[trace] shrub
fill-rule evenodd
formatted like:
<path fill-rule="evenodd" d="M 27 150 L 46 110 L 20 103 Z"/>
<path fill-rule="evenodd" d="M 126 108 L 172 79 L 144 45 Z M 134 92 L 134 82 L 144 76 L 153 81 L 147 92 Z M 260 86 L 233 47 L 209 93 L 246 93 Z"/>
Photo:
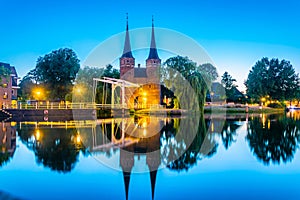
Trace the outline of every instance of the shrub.
<path fill-rule="evenodd" d="M 281 103 L 275 102 L 277 103 L 272 103 L 268 104 L 268 107 L 273 108 L 283 108 L 284 107 Z"/>

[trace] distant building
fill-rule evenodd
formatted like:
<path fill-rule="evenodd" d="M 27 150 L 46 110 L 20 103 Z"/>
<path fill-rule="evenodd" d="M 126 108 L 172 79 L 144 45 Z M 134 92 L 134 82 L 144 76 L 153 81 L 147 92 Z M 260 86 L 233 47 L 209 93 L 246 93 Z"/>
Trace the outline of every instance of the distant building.
<path fill-rule="evenodd" d="M 149 54 L 148 58 L 146 60 L 146 67 L 141 67 L 139 63 L 137 67 L 135 67 L 135 59 L 132 54 L 129 34 L 128 25 L 128 20 L 127 20 L 125 41 L 123 53 L 120 59 L 120 78 L 127 81 L 141 85 L 141 88 L 126 88 L 125 93 L 126 104 L 130 108 L 148 108 L 152 106 L 156 106 L 161 103 L 160 90 L 160 78 L 158 70 L 161 65 L 161 60 L 158 55 L 156 47 L 155 37 L 154 32 L 154 24 L 152 19 L 152 29 L 151 42 Z"/>
<path fill-rule="evenodd" d="M 225 103 L 225 99 L 228 102 L 242 103 L 246 101 L 246 96 L 235 87 L 233 87 L 232 96 L 228 97 L 226 97 L 226 91 L 222 84 L 217 82 L 213 82 L 211 88 L 210 92 L 208 93 L 207 94 L 206 98 L 206 102 L 218 103 L 219 104 Z"/>
<path fill-rule="evenodd" d="M 7 76 L 6 77 L 1 74 L 0 76 L 1 76 L 2 81 L 0 84 L 0 109 L 2 108 L 6 108 L 13 107 L 17 105 L 17 89 L 19 88 L 17 83 L 18 77 L 15 67 L 10 65 L 10 64 L 0 62 L 0 67 L 4 67 L 11 73 Z"/>

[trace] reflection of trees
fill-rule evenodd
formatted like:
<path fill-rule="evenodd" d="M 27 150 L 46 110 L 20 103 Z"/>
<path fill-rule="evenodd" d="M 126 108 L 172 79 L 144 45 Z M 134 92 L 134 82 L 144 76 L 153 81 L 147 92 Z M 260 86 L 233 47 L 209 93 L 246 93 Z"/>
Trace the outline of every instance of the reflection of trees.
<path fill-rule="evenodd" d="M 218 145 L 215 140 L 215 131 L 219 130 L 218 134 L 221 134 L 222 141 L 226 149 L 230 147 L 232 143 L 236 141 L 236 131 L 241 125 L 236 124 L 236 120 L 226 120 L 224 124 L 224 119 L 216 119 L 204 120 L 204 116 L 200 116 L 199 122 L 195 122 L 195 120 L 189 120 L 186 131 L 184 134 L 188 136 L 193 131 L 197 131 L 195 137 L 191 144 L 183 154 L 179 158 L 174 161 L 170 162 L 167 167 L 172 170 L 176 170 L 179 171 L 183 170 L 187 170 L 196 164 L 199 159 L 203 157 L 209 158 L 215 155 L 217 152 Z M 185 150 L 185 145 L 180 145 L 188 139 L 183 137 L 181 142 L 180 137 L 176 137 L 176 142 L 174 142 L 173 149 L 170 149 L 170 151 L 176 151 L 181 152 Z M 196 123 L 199 123 L 197 130 L 192 130 Z M 208 130 L 209 127 L 213 129 L 215 130 Z"/>
<path fill-rule="evenodd" d="M 169 151 L 173 151 L 177 150 L 177 152 L 181 152 L 185 151 L 179 158 L 175 160 L 168 163 L 167 167 L 172 170 L 180 171 L 183 170 L 187 170 L 196 164 L 197 161 L 199 157 L 201 147 L 205 138 L 207 131 L 207 129 L 205 121 L 203 116 L 199 118 L 199 122 L 194 122 L 194 120 L 189 120 L 188 124 L 191 124 L 187 126 L 184 126 L 187 128 L 185 133 L 183 134 L 186 136 L 184 137 L 176 137 L 176 143 L 174 143 L 173 147 L 174 148 Z M 192 133 L 192 131 L 197 131 L 195 137 L 192 142 L 190 146 L 186 149 L 185 143 L 186 137 L 190 135 L 189 133 Z M 207 156 L 209 156 L 214 153 L 215 149 L 215 145 L 210 151 Z M 199 127 L 195 126 L 195 123 L 199 123 Z M 197 127 L 197 130 L 190 130 L 194 128 L 192 127 Z M 182 139 L 181 141 L 179 140 Z"/>
<path fill-rule="evenodd" d="M 75 164 L 78 160 L 79 152 L 82 151 L 85 155 L 86 151 L 82 144 L 78 135 L 76 129 L 53 128 L 49 128 L 41 129 L 37 134 L 37 130 L 33 129 L 29 127 L 22 127 L 18 132 L 22 142 L 26 144 L 28 148 L 34 151 L 36 158 L 37 163 L 41 163 L 45 166 L 53 170 L 64 173 L 69 172 L 74 168 Z"/>
<path fill-rule="evenodd" d="M 269 164 L 271 162 L 278 164 L 281 162 L 285 163 L 292 160 L 297 148 L 300 141 L 300 132 L 299 127 L 296 126 L 298 122 L 284 116 L 276 117 L 271 115 L 269 116 L 264 116 L 261 118 L 255 118 L 249 122 L 248 131 L 246 138 L 248 141 L 251 149 L 256 156 L 260 160 L 265 164 Z"/>
<path fill-rule="evenodd" d="M 221 134 L 221 138 L 224 146 L 227 150 L 232 144 L 232 143 L 236 142 L 236 139 L 235 139 L 237 135 L 236 130 L 241 126 L 237 124 L 236 123 L 234 119 L 234 121 L 230 120 L 226 120 L 222 129 Z"/>
<path fill-rule="evenodd" d="M 6 150 L 2 152 L 0 152 L 0 167 L 1 167 L 5 164 L 10 160 L 10 153 Z M 4 147 L 1 145 L 0 148 L 1 149 Z"/>

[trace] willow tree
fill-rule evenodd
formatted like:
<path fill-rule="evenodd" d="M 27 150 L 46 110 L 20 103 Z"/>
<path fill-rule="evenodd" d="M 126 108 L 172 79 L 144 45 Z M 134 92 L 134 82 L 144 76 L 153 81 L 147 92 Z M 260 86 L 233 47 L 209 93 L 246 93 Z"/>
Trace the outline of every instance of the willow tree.
<path fill-rule="evenodd" d="M 177 99 L 181 99 L 183 97 L 190 97 L 191 102 L 188 102 L 190 105 L 196 102 L 199 109 L 203 111 L 204 104 L 206 96 L 207 91 L 211 88 L 211 84 L 218 76 L 216 68 L 212 64 L 208 63 L 200 65 L 196 65 L 198 64 L 187 57 L 177 56 L 176 57 L 172 57 L 166 60 L 163 65 L 162 70 L 162 81 L 168 89 L 172 90 Z M 186 89 L 187 86 L 191 86 L 194 94 L 191 94 L 191 91 Z M 197 98 L 196 101 L 192 98 Z M 184 83 L 185 80 L 187 84 Z M 179 102 L 180 105 L 182 102 Z"/>

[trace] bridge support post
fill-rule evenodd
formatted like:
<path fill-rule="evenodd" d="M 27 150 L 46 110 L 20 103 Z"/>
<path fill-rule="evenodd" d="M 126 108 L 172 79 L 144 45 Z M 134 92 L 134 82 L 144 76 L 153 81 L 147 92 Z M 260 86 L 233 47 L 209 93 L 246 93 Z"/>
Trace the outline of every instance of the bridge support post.
<path fill-rule="evenodd" d="M 115 100 L 115 93 L 116 85 L 114 84 L 112 84 L 112 90 L 111 103 L 112 108 L 114 108 Z"/>

